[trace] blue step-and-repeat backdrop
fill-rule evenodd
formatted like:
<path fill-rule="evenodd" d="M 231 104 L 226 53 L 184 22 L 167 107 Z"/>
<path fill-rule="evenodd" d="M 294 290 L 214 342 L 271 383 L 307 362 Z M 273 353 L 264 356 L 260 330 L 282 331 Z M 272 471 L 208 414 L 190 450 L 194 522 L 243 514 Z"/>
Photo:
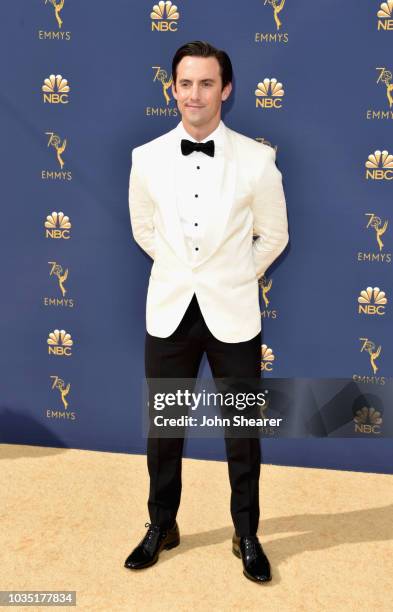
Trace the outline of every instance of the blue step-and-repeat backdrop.
<path fill-rule="evenodd" d="M 266 376 L 323 378 L 342 377 L 369 384 L 375 390 L 391 381 L 393 359 L 392 314 L 393 56 L 393 2 L 343 0 L 262 0 L 236 1 L 180 0 L 176 3 L 139 0 L 2 0 L 0 8 L 1 108 L 1 337 L 0 442 L 137 453 L 145 453 L 146 441 L 142 434 L 142 384 L 144 373 L 145 303 L 151 261 L 133 241 L 128 208 L 128 188 L 132 148 L 173 129 L 181 119 L 171 92 L 171 59 L 177 48 L 190 40 L 206 40 L 229 53 L 234 67 L 234 90 L 223 108 L 223 120 L 229 127 L 275 147 L 287 199 L 291 243 L 261 281 L 260 292 L 263 326 L 262 367 Z M 383 472 L 393 472 L 392 440 L 383 436 L 383 420 L 364 413 L 351 438 L 292 439 L 262 440 L 263 460 L 268 463 Z M 189 439 L 184 456 L 223 459 L 225 455 L 223 440 Z M 211 375 L 205 359 L 199 375 Z"/>

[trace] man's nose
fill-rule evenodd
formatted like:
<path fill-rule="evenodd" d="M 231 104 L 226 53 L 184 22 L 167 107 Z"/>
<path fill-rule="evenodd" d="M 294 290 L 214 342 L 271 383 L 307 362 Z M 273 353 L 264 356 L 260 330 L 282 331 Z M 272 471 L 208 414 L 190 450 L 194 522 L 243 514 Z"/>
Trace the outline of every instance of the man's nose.
<path fill-rule="evenodd" d="M 193 100 L 197 100 L 199 97 L 199 88 L 197 84 L 196 84 L 192 86 L 191 93 L 191 99 Z"/>

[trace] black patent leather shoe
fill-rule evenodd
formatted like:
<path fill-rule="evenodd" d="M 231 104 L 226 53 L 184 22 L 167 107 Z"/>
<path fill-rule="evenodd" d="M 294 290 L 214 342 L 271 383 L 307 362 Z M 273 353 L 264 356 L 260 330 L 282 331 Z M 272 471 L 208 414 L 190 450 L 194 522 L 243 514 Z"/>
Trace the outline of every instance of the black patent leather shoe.
<path fill-rule="evenodd" d="M 148 529 L 147 533 L 134 550 L 130 554 L 125 561 L 124 566 L 129 569 L 142 569 L 150 566 L 157 562 L 160 553 L 162 549 L 170 549 L 179 545 L 180 541 L 179 529 L 176 520 L 173 527 L 165 530 L 158 525 L 147 523 L 145 525 Z"/>
<path fill-rule="evenodd" d="M 270 565 L 269 561 L 262 548 L 257 536 L 245 536 L 241 537 L 234 534 L 232 540 L 232 550 L 235 555 L 242 559 L 243 567 L 243 574 L 251 580 L 258 582 L 266 582 L 272 580 Z"/>

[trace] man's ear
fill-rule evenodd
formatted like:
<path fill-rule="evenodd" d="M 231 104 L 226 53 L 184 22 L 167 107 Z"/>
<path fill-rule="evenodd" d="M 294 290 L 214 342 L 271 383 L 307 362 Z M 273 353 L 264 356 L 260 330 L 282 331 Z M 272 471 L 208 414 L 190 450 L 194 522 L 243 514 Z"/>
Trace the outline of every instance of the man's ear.
<path fill-rule="evenodd" d="M 172 93 L 173 97 L 177 100 L 176 94 L 176 90 L 174 82 L 172 82 Z"/>
<path fill-rule="evenodd" d="M 224 101 L 228 99 L 230 94 L 232 90 L 232 83 L 230 82 L 226 84 L 222 91 L 222 101 Z"/>

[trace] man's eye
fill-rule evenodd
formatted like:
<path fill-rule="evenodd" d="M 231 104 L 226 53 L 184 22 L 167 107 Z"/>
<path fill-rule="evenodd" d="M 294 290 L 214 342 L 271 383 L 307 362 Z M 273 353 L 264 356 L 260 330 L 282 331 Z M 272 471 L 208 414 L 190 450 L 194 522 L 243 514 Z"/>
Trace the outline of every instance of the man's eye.
<path fill-rule="evenodd" d="M 212 84 L 210 82 L 206 82 L 202 84 L 204 85 L 202 86 L 205 86 L 210 87 Z M 184 83 L 183 82 L 182 87 L 186 87 L 190 86 L 190 83 Z"/>

